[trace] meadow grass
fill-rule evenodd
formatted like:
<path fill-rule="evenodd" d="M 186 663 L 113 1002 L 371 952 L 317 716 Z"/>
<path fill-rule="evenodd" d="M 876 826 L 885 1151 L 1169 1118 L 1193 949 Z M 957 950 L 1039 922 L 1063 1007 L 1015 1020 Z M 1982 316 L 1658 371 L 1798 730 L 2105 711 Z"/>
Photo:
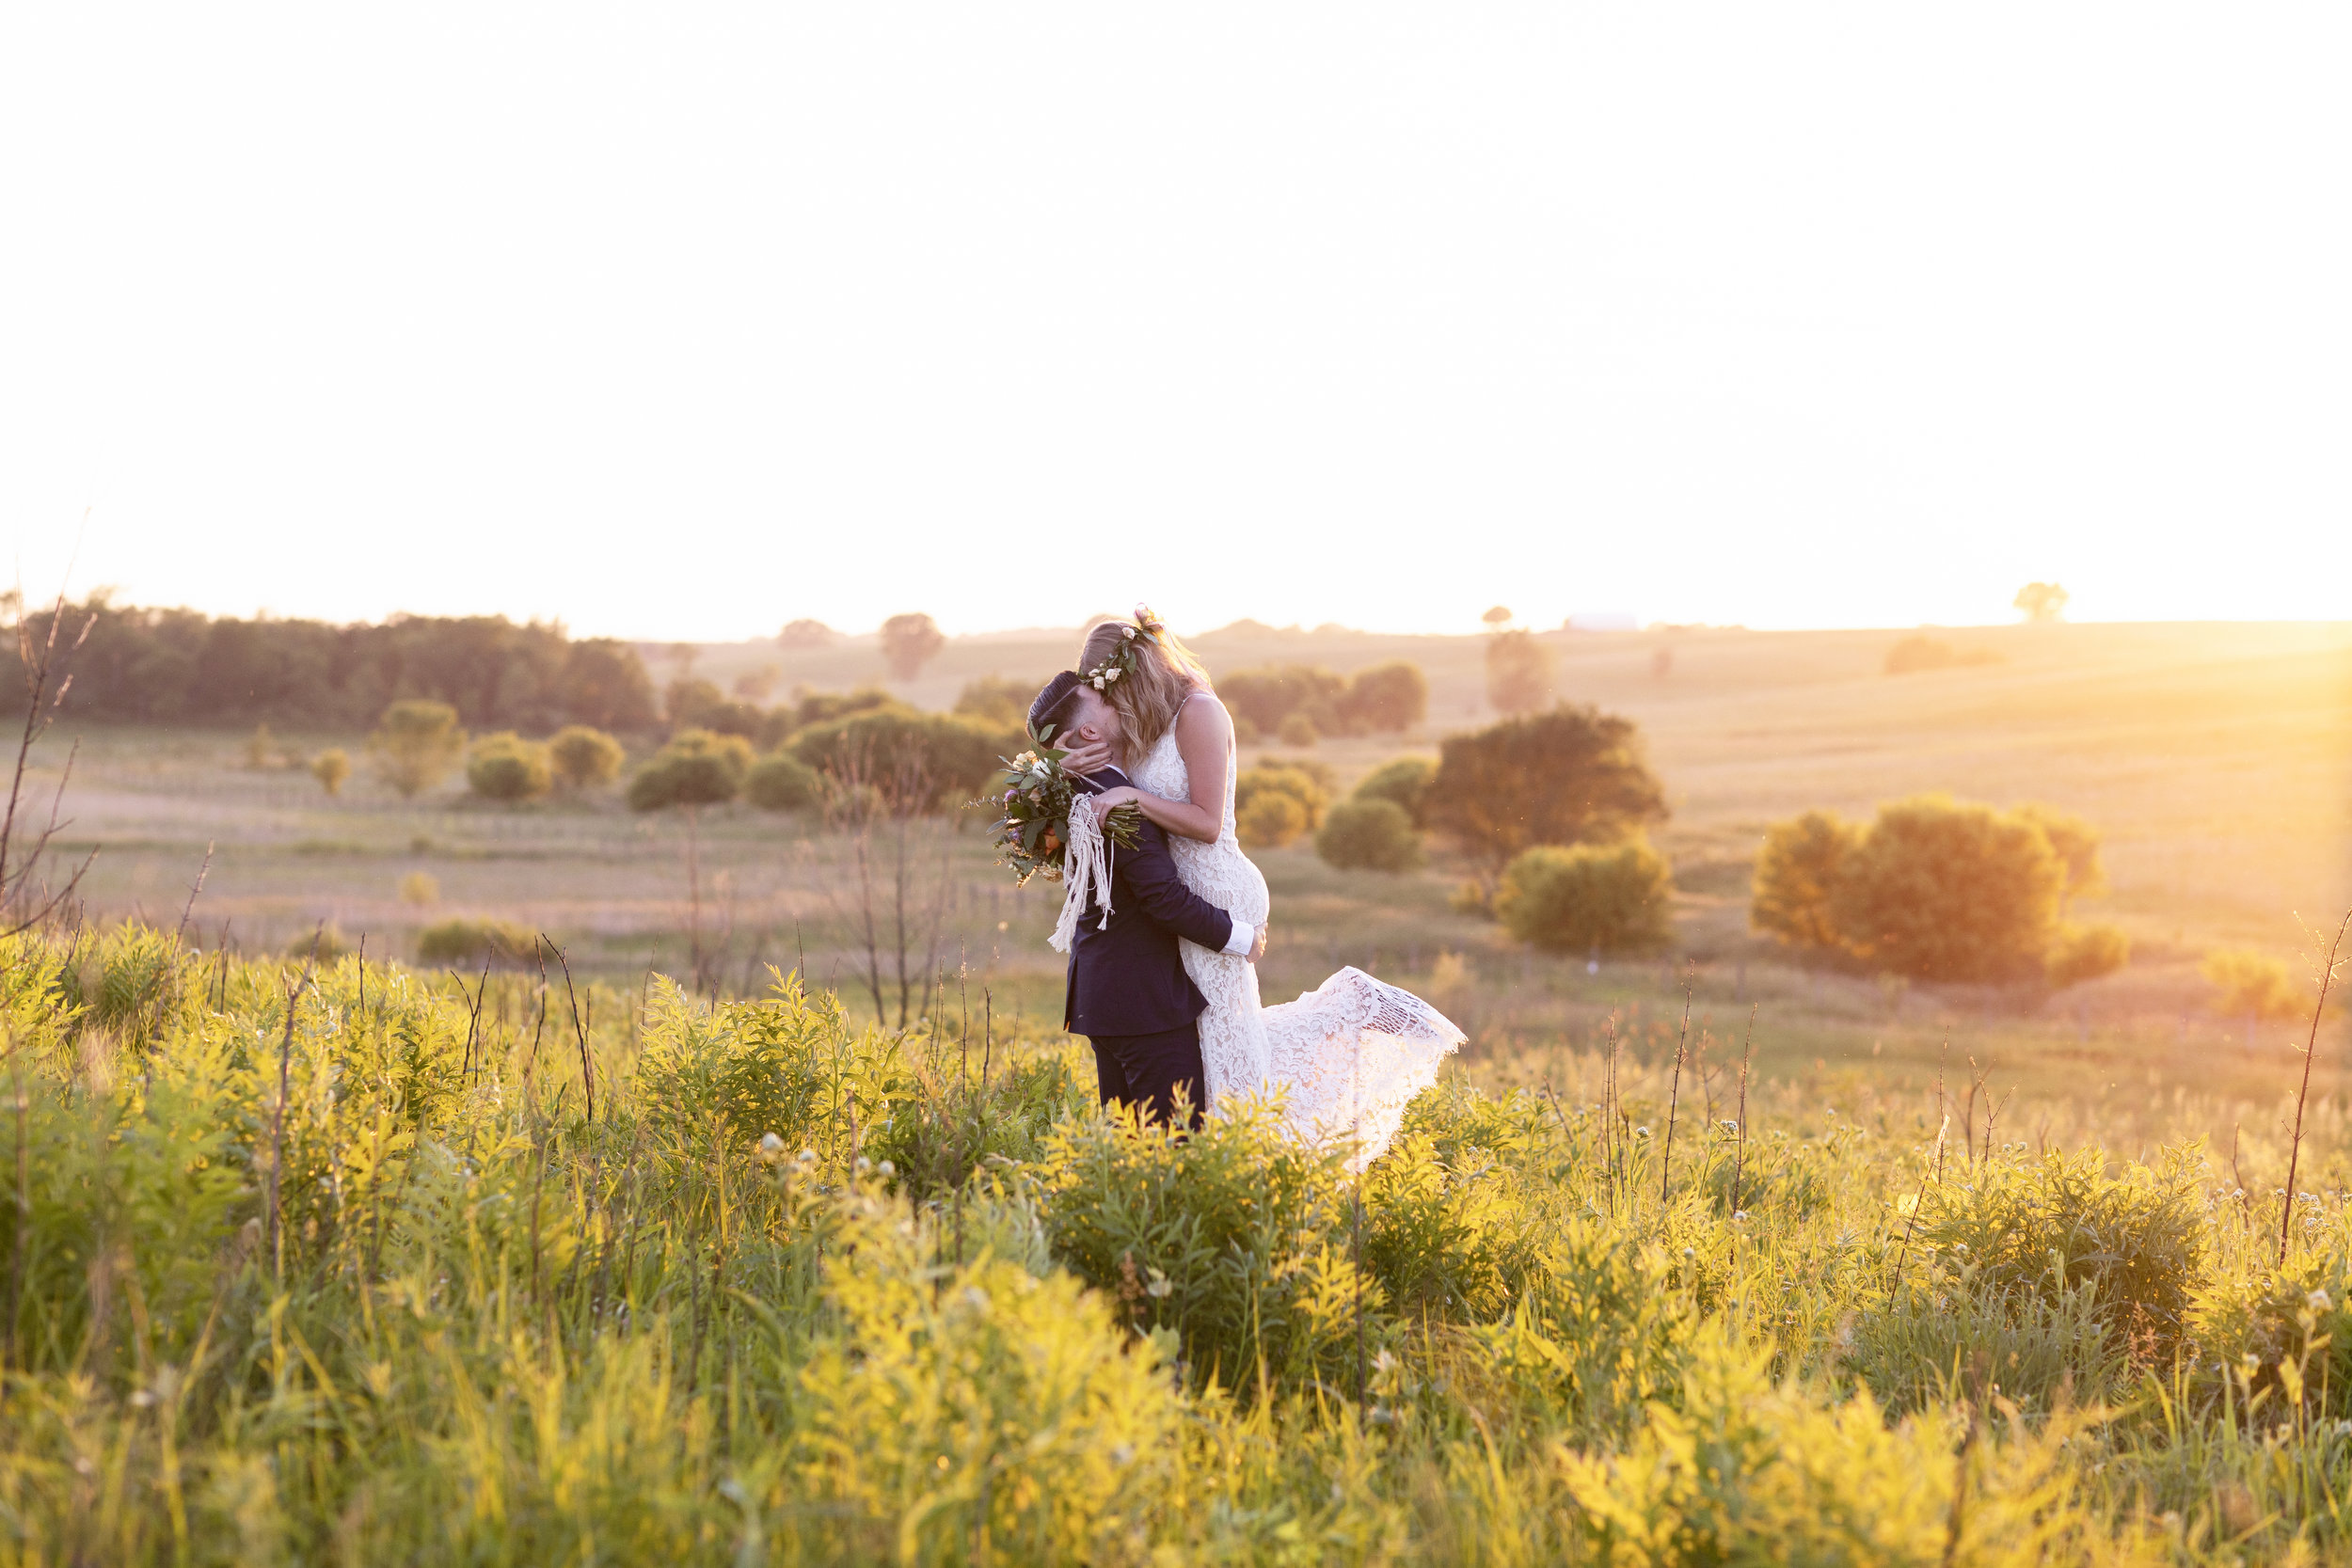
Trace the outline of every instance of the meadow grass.
<path fill-rule="evenodd" d="M 2240 1561 L 2352 1552 L 2352 1237 L 2340 1110 L 2317 1116 L 2283 1260 L 2275 1254 L 2284 1196 L 2201 1147 L 2066 1150 L 1858 1076 L 1750 1084 L 1746 1101 L 1602 1033 L 1452 1071 L 1414 1106 L 1396 1146 L 1352 1189 L 1334 1151 L 1297 1148 L 1247 1110 L 1180 1140 L 1100 1117 L 1080 1051 L 1060 1036 L 943 1003 L 901 1032 L 786 974 L 758 1000 L 696 999 L 658 975 L 628 988 L 493 973 L 481 991 L 390 964 L 243 958 L 128 926 L 14 939 L 0 957 L 7 1376 L 0 1387 L 0 1560 L 11 1562 L 1840 1562 Z"/>

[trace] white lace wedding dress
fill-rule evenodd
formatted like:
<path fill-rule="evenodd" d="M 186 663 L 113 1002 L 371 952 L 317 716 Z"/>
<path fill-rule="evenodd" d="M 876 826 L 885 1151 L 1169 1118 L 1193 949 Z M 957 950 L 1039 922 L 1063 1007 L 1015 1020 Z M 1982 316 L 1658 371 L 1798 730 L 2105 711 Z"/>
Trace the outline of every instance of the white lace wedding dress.
<path fill-rule="evenodd" d="M 1348 966 L 1292 1002 L 1262 1006 L 1255 967 L 1248 960 L 1181 941 L 1182 960 L 1208 1004 L 1198 1022 L 1210 1106 L 1269 1090 L 1280 1097 L 1285 1123 L 1303 1140 L 1352 1140 L 1356 1148 L 1348 1168 L 1359 1172 L 1390 1145 L 1410 1099 L 1435 1082 L 1441 1061 L 1466 1037 L 1455 1025 L 1418 997 Z M 1263 926 L 1271 901 L 1264 878 L 1237 844 L 1233 768 L 1228 766 L 1220 836 L 1214 844 L 1169 833 L 1175 865 L 1190 890 L 1241 920 Z M 1190 800 L 1189 774 L 1172 727 L 1128 775 L 1139 788 L 1172 801 Z"/>

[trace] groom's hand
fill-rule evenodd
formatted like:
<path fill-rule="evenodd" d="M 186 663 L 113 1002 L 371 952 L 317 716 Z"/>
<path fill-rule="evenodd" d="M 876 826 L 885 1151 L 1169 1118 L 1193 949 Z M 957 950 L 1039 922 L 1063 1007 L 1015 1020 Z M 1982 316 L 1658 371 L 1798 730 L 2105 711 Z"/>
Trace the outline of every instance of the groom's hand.
<path fill-rule="evenodd" d="M 1067 770 L 1085 776 L 1099 772 L 1112 764 L 1111 750 L 1107 743 L 1097 741 L 1081 741 L 1069 748 L 1060 765 Z"/>
<path fill-rule="evenodd" d="M 1251 949 L 1248 956 L 1248 960 L 1255 965 L 1266 951 L 1268 941 L 1268 927 L 1262 923 L 1257 929 Z"/>

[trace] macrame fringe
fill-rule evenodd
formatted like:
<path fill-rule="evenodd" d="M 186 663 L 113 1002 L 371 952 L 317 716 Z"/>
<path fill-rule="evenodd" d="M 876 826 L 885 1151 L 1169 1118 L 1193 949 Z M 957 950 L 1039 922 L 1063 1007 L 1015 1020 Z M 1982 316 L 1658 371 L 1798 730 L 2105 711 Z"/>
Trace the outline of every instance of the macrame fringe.
<path fill-rule="evenodd" d="M 1068 846 L 1065 863 L 1065 899 L 1049 944 L 1057 952 L 1068 953 L 1075 940 L 1078 925 L 1088 908 L 1098 896 L 1104 911 L 1097 929 L 1106 928 L 1112 907 L 1111 849 L 1089 803 L 1083 800 L 1073 800 L 1067 825 Z"/>

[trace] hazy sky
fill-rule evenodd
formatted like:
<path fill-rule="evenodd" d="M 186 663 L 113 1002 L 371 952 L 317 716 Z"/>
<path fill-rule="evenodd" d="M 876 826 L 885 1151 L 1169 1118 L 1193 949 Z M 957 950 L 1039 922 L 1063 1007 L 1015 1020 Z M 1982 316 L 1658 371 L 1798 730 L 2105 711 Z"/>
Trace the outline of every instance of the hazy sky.
<path fill-rule="evenodd" d="M 917 608 L 955 631 L 1052 623 L 1149 597 L 1183 630 L 1238 618 L 1465 631 L 1497 599 L 1541 625 L 1580 610 L 1767 626 L 1998 621 L 2025 579 L 2061 578 L 2084 619 L 2352 614 L 2352 11 L 2343 7 L 1191 5 L 170 4 L 74 0 L 0 12 L 0 530 L 33 593 L 52 589 L 87 509 L 74 583 L 218 610 L 372 618 L 397 610 L 559 615 L 582 631 L 708 639 L 758 635 L 805 614 L 854 630 Z"/>

